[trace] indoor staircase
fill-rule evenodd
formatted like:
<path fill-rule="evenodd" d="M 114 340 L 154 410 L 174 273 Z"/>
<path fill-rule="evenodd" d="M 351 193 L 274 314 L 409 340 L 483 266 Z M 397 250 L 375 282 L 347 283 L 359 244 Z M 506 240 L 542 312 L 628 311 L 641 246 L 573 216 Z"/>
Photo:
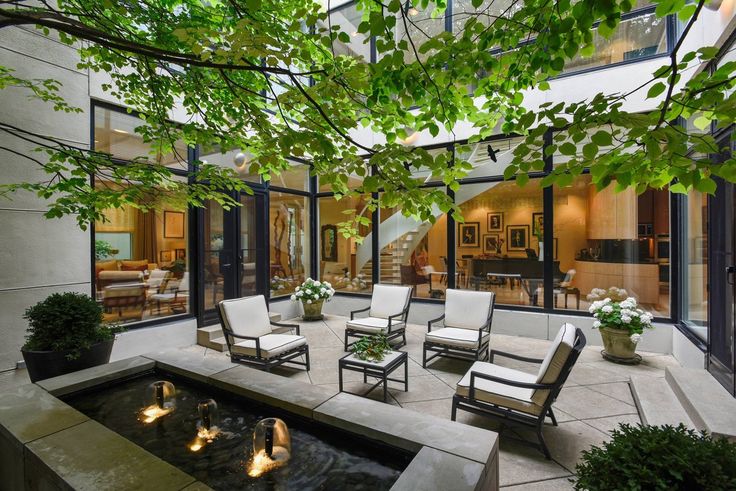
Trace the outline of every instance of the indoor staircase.
<path fill-rule="evenodd" d="M 736 442 L 736 400 L 706 370 L 677 367 L 666 368 L 665 378 L 657 378 L 646 376 L 631 376 L 631 389 L 643 424 L 654 425 L 677 425 L 681 422 L 691 429 L 704 430 L 716 436 L 721 436 Z"/>
<path fill-rule="evenodd" d="M 217 351 L 223 352 L 227 350 L 226 342 L 222 330 L 220 323 L 208 326 L 197 329 L 197 344 Z M 281 314 L 275 313 L 269 313 L 271 321 L 276 322 L 281 321 Z M 275 328 L 274 332 L 280 332 L 279 328 Z"/>

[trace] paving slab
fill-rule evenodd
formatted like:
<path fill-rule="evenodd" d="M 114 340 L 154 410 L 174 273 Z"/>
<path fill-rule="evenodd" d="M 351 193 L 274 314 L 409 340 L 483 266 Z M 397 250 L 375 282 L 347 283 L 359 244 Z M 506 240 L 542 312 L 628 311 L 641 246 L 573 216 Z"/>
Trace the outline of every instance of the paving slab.
<path fill-rule="evenodd" d="M 675 426 L 682 423 L 691 428 L 695 428 L 694 424 L 674 392 L 665 379 L 642 376 L 631 376 L 631 383 L 632 393 L 643 424 L 659 426 L 664 425 L 671 425 Z"/>
<path fill-rule="evenodd" d="M 263 403 L 282 408 L 288 411 L 307 417 L 312 418 L 314 409 L 334 396 L 337 392 L 328 388 L 293 380 L 277 375 L 242 366 L 238 366 L 215 374 L 208 379 L 208 383 L 215 386 Z"/>
<path fill-rule="evenodd" d="M 154 369 L 155 364 L 152 360 L 138 356 L 93 367 L 37 382 L 38 385 L 57 397 L 62 396 L 104 384 L 110 381 Z"/>
<path fill-rule="evenodd" d="M 559 478 L 561 479 L 556 479 L 533 482 L 529 482 L 518 485 L 504 487 L 500 488 L 505 491 L 570 491 L 574 490 L 574 486 L 572 482 L 570 482 L 570 478 Z"/>
<path fill-rule="evenodd" d="M 636 425 L 641 424 L 641 420 L 638 414 L 629 414 L 625 415 L 621 415 L 599 418 L 582 420 L 589 425 L 609 435 L 622 424 Z"/>
<path fill-rule="evenodd" d="M 636 413 L 636 408 L 633 406 L 591 389 L 592 388 L 581 386 L 573 387 L 564 387 L 561 391 L 555 403 L 555 407 L 569 414 L 577 419 L 583 419 L 624 414 Z"/>
<path fill-rule="evenodd" d="M 123 437 L 94 421 L 90 420 L 83 423 L 31 442 L 26 447 L 25 468 L 27 489 L 60 489 L 69 488 L 82 491 L 147 489 L 153 488 L 161 490 L 179 490 L 195 482 L 193 477 L 149 453 Z"/>
<path fill-rule="evenodd" d="M 427 446 L 487 465 L 491 460 L 497 449 L 498 437 L 496 433 L 377 402 L 348 394 L 340 393 L 314 410 L 314 419 L 413 452 L 419 452 L 422 446 Z"/>
<path fill-rule="evenodd" d="M 180 375 L 188 377 L 200 382 L 206 382 L 210 376 L 228 369 L 239 366 L 231 362 L 228 356 L 213 350 L 201 348 L 196 350 L 188 349 L 175 349 L 149 353 L 142 355 L 151 360 L 155 361 L 157 367 L 163 370 L 168 371 L 176 375 Z"/>
<path fill-rule="evenodd" d="M 483 475 L 484 466 L 477 462 L 431 448 L 423 447 L 392 487 L 391 491 L 445 491 L 449 490 L 458 491 L 471 491 L 480 490 L 480 482 Z"/>
<path fill-rule="evenodd" d="M 599 384 L 588 386 L 590 389 L 613 398 L 621 402 L 634 406 L 635 404 L 629 381 L 624 382 L 616 382 Z"/>
<path fill-rule="evenodd" d="M 547 480 L 571 475 L 570 472 L 552 460 L 546 460 L 537 449 L 505 438 L 502 433 L 499 454 L 500 486 L 506 486 L 534 481 Z"/>

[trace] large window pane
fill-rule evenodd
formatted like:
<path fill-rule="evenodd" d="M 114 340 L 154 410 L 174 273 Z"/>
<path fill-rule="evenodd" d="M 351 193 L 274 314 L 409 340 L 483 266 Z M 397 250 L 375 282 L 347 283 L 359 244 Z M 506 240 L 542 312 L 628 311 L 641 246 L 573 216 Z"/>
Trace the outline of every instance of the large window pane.
<path fill-rule="evenodd" d="M 497 304 L 542 306 L 543 263 L 540 258 L 544 255 L 534 234 L 534 222 L 543 211 L 542 189 L 536 180 L 532 180 L 526 186 L 519 188 L 515 182 L 503 182 L 463 185 L 456 194 L 456 202 L 460 206 L 465 222 L 457 225 L 456 256 L 458 260 L 458 288 L 495 291 Z"/>
<path fill-rule="evenodd" d="M 308 198 L 279 192 L 270 192 L 269 197 L 270 204 L 269 217 L 270 249 L 270 282 L 271 296 L 275 297 L 290 294 L 307 278 L 309 267 L 309 253 L 310 247 L 308 231 L 309 216 Z"/>
<path fill-rule="evenodd" d="M 223 151 L 218 147 L 214 147 L 203 151 L 199 158 L 203 163 L 235 169 L 240 179 L 250 182 L 261 183 L 261 175 L 251 172 L 251 162 L 252 156 L 246 152 L 238 149 Z"/>
<path fill-rule="evenodd" d="M 372 285 L 372 273 L 371 224 L 361 225 L 359 229 L 359 235 L 364 239 L 360 245 L 355 238 L 345 238 L 338 230 L 338 224 L 350 220 L 354 215 L 344 214 L 348 210 L 352 210 L 359 215 L 370 219 L 371 213 L 366 207 L 366 199 L 354 197 L 346 197 L 336 201 L 333 197 L 319 198 L 319 249 L 320 279 L 330 282 L 335 290 L 353 292 L 361 292 L 370 293 Z"/>
<path fill-rule="evenodd" d="M 622 288 L 639 302 L 644 309 L 657 316 L 668 317 L 670 311 L 669 272 L 670 266 L 669 249 L 669 190 L 649 190 L 638 196 L 632 188 L 616 193 L 613 184 L 600 191 L 596 190 L 589 175 L 578 177 L 570 187 L 554 187 L 554 254 L 559 260 L 560 273 L 564 276 L 555 281 L 554 298 L 558 309 L 587 310 L 589 303 L 588 296 L 596 289 Z"/>
<path fill-rule="evenodd" d="M 296 162 L 291 162 L 291 166 L 288 170 L 283 171 L 278 174 L 274 173 L 271 176 L 270 185 L 279 187 L 304 191 L 308 191 L 309 187 L 309 166 L 307 165 Z"/>
<path fill-rule="evenodd" d="M 187 147 L 184 142 L 178 141 L 172 152 L 165 152 L 155 148 L 149 143 L 144 142 L 142 137 L 135 132 L 135 127 L 144 126 L 145 122 L 133 115 L 100 107 L 95 107 L 94 150 L 111 154 L 113 157 L 124 160 L 130 160 L 143 157 L 169 167 L 186 170 L 188 166 L 187 153 Z"/>
<path fill-rule="evenodd" d="M 682 317 L 688 327 L 703 341 L 707 341 L 708 311 L 708 261 L 707 248 L 708 236 L 707 232 L 708 220 L 708 196 L 693 190 L 687 197 L 686 216 L 682 218 L 683 234 L 685 239 L 682 243 L 682 268 L 684 276 L 682 296 Z"/>
<path fill-rule="evenodd" d="M 490 177 L 498 177 L 503 176 L 505 170 L 514 158 L 513 151 L 523 140 L 523 138 L 510 138 L 500 140 L 481 142 L 476 144 L 459 146 L 457 151 L 458 159 L 466 160 L 472 165 L 473 169 L 468 173 L 467 178 Z"/>
<path fill-rule="evenodd" d="M 339 26 L 340 31 L 347 33 L 350 37 L 349 43 L 344 43 L 336 39 L 333 43 L 333 47 L 335 55 L 346 55 L 361 58 L 366 62 L 370 62 L 370 45 L 369 38 L 364 34 L 358 33 L 358 27 L 361 21 L 362 12 L 357 10 L 355 2 L 351 4 L 337 8 L 331 11 L 329 21 L 332 27 Z M 326 22 L 324 27 L 329 28 Z"/>
<path fill-rule="evenodd" d="M 95 222 L 95 282 L 96 298 L 103 308 L 105 323 L 127 323 L 189 312 L 188 235 L 187 209 L 176 209 L 162 201 L 156 209 L 145 212 L 129 206 L 104 211 L 106 219 Z M 112 185 L 98 181 L 97 185 Z"/>
<path fill-rule="evenodd" d="M 429 222 L 419 222 L 412 218 L 404 216 L 398 208 L 380 210 L 381 223 L 379 233 L 380 247 L 380 277 L 382 283 L 412 286 L 414 296 L 424 298 L 442 298 L 447 287 L 447 219 L 445 214 L 437 213 L 438 220 L 433 224 Z"/>

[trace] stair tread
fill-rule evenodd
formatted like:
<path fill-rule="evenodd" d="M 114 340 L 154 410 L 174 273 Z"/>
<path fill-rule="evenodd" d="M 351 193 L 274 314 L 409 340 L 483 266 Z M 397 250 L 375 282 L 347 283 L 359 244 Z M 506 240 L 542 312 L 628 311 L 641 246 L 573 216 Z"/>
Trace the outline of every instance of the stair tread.
<path fill-rule="evenodd" d="M 698 429 L 703 429 L 717 436 L 722 436 L 736 442 L 736 400 L 718 382 L 709 372 L 703 369 L 692 369 L 681 367 L 667 367 L 665 378 L 683 407 Z"/>
<path fill-rule="evenodd" d="M 673 390 L 663 378 L 644 376 L 631 376 L 631 389 L 643 423 L 649 425 L 677 425 L 683 422 L 687 427 L 695 429 L 695 426 Z"/>

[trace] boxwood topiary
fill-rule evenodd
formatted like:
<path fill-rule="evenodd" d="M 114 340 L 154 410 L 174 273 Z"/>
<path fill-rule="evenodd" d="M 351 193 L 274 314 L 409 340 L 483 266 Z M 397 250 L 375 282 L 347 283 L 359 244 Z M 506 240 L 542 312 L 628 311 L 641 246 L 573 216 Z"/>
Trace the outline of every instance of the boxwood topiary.
<path fill-rule="evenodd" d="M 24 317 L 29 323 L 24 349 L 31 351 L 71 351 L 66 357 L 71 360 L 79 357 L 80 353 L 97 343 L 112 339 L 120 329 L 107 327 L 102 324 L 103 313 L 101 308 L 94 299 L 87 295 L 78 293 L 68 292 L 53 294 L 25 311 Z"/>
<path fill-rule="evenodd" d="M 680 490 L 684 491 L 711 490 L 736 490 L 736 445 L 724 439 L 713 438 L 705 433 L 698 433 L 683 426 L 633 426 L 624 424 L 618 429 L 613 431 L 611 441 L 583 452 L 582 457 L 576 468 L 577 480 L 574 489 L 595 491 L 616 490 Z"/>

